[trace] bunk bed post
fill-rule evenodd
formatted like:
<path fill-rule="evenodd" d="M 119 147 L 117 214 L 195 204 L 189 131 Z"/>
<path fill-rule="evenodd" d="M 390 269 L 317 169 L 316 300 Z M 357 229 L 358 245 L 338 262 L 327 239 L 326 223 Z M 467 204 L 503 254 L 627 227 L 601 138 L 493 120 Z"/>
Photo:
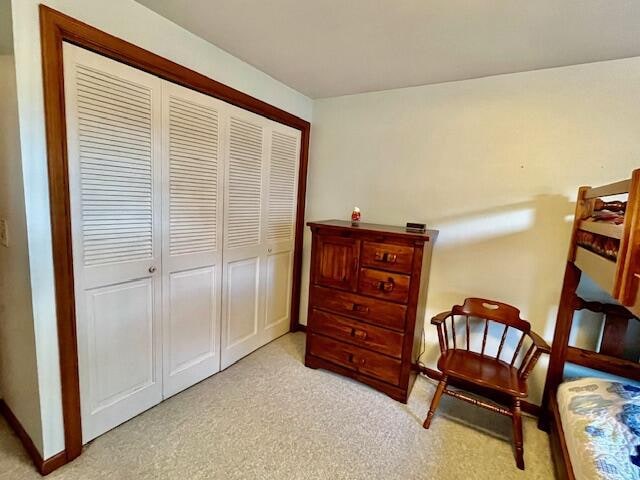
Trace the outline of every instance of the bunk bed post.
<path fill-rule="evenodd" d="M 621 243 L 619 255 L 624 259 L 623 262 L 619 262 L 616 277 L 620 279 L 616 284 L 615 296 L 617 295 L 623 305 L 633 306 L 635 302 L 638 289 L 639 279 L 636 273 L 640 271 L 640 259 L 637 252 L 640 251 L 640 199 L 638 193 L 640 190 L 640 169 L 635 169 L 632 174 L 629 192 L 626 214 L 628 221 L 625 222 L 625 231 L 623 237 L 626 240 Z M 628 255 L 627 256 L 627 252 L 632 252 Z"/>
<path fill-rule="evenodd" d="M 581 275 L 581 271 L 570 261 L 568 261 L 566 267 L 553 340 L 546 378 L 538 425 L 540 429 L 547 431 L 548 427 L 549 411 L 548 407 L 550 395 L 554 395 L 558 385 L 562 382 L 565 362 L 568 346 L 569 337 L 571 330 L 574 312 L 574 300 Z"/>
<path fill-rule="evenodd" d="M 572 228 L 571 237 L 568 255 L 568 262 L 574 264 L 576 253 L 576 240 L 579 224 L 582 219 L 588 212 L 590 207 L 586 198 L 587 191 L 592 187 L 586 186 L 579 187 L 574 216 L 574 220 Z"/>
<path fill-rule="evenodd" d="M 629 323 L 630 316 L 615 312 L 605 311 L 603 331 L 600 346 L 598 353 L 620 358 L 624 357 L 625 341 Z"/>
<path fill-rule="evenodd" d="M 575 301 L 576 293 L 582 272 L 574 265 L 577 228 L 586 208 L 585 195 L 590 187 L 584 186 L 579 189 L 576 205 L 574 221 L 572 229 L 571 238 L 556 321 L 554 335 L 545 384 L 538 425 L 540 429 L 548 431 L 549 407 L 549 396 L 554 394 L 563 377 L 564 367 L 575 307 Z"/>

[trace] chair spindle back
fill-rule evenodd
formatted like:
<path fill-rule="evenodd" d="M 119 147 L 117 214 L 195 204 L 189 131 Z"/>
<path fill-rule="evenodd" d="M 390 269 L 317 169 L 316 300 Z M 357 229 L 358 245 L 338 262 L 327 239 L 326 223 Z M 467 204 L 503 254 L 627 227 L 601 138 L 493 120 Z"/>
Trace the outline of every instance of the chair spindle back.
<path fill-rule="evenodd" d="M 471 338 L 475 332 L 470 319 L 479 319 L 483 322 L 481 348 L 479 354 L 483 357 L 491 357 L 506 363 L 511 367 L 515 367 L 528 336 L 531 341 L 522 357 L 518 367 L 518 375 L 526 379 L 542 352 L 537 346 L 533 338 L 534 334 L 531 330 L 529 322 L 520 318 L 520 311 L 511 305 L 479 298 L 467 298 L 463 305 L 455 305 L 452 310 L 434 318 L 434 323 L 438 324 L 438 332 L 440 347 L 442 353 L 451 348 L 471 351 Z M 497 350 L 493 354 L 488 352 L 487 341 L 489 335 L 491 322 L 503 325 Z M 500 358 L 504 355 L 506 342 L 510 331 L 515 331 L 519 337 L 512 353 L 505 359 Z M 466 338 L 462 345 L 458 345 L 460 340 L 456 330 L 464 331 Z M 460 325 L 462 317 L 464 324 Z M 455 320 L 459 318 L 458 325 Z M 450 318 L 450 322 L 446 322 Z"/>

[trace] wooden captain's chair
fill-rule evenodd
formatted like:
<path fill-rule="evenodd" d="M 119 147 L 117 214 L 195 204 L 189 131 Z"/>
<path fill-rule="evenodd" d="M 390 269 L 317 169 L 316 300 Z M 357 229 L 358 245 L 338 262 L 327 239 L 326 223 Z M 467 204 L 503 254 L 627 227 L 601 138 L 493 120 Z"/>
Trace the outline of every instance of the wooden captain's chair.
<path fill-rule="evenodd" d="M 431 323 L 437 327 L 441 355 L 437 365 L 442 375 L 423 426 L 428 429 L 443 393 L 512 418 L 516 464 L 519 469 L 524 469 L 522 424 L 521 415 L 521 400 L 527 397 L 527 379 L 542 353 L 550 353 L 550 347 L 540 336 L 531 331 L 529 323 L 521 318 L 518 308 L 499 302 L 478 298 L 467 298 L 462 306 L 454 306 L 451 311 L 440 313 L 433 318 Z M 504 326 L 497 351 L 492 355 L 486 352 L 489 325 L 491 321 Z M 477 342 L 471 341 L 475 334 L 471 324 L 479 320 L 481 322 L 482 342 L 479 352 L 472 351 L 469 347 Z M 510 328 L 514 330 L 518 343 L 506 359 L 501 358 Z M 495 403 L 471 396 L 459 390 L 448 390 L 448 384 L 482 395 L 496 401 Z M 523 346 L 530 343 L 529 347 L 523 351 Z M 458 340 L 455 334 L 458 329 Z M 507 409 L 500 405 L 508 405 Z"/>

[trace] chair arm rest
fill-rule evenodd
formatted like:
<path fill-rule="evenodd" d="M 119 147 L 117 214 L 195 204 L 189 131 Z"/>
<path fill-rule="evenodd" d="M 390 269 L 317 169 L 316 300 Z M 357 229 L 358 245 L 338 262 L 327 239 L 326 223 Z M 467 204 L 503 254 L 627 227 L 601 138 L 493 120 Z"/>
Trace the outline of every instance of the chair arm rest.
<path fill-rule="evenodd" d="M 431 319 L 431 324 L 434 325 L 440 325 L 451 315 L 451 311 L 445 311 L 447 312 L 442 312 L 438 314 Z"/>
<path fill-rule="evenodd" d="M 529 335 L 532 340 L 535 347 L 541 351 L 541 352 L 549 354 L 551 352 L 551 348 L 545 340 L 533 331 L 529 331 Z"/>

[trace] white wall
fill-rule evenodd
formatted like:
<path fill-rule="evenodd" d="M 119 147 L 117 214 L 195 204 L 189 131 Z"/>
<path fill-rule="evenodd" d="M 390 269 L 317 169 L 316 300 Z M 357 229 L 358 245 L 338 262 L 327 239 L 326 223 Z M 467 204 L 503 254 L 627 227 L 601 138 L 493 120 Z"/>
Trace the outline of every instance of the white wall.
<path fill-rule="evenodd" d="M 312 117 L 312 101 L 306 97 L 172 23 L 131 0 L 13 0 L 13 20 L 18 91 L 18 99 L 26 211 L 34 321 L 36 338 L 39 384 L 41 395 L 43 457 L 47 458 L 64 449 L 57 340 L 47 176 L 38 10 L 38 4 L 42 3 L 192 69 L 308 120 Z"/>
<path fill-rule="evenodd" d="M 572 214 L 578 185 L 595 185 L 629 177 L 631 170 L 640 164 L 640 58 L 621 60 L 320 100 L 315 102 L 311 143 L 307 219 L 347 218 L 354 204 L 362 209 L 364 221 L 402 225 L 407 221 L 422 221 L 441 232 L 435 245 L 428 302 L 428 317 L 470 296 L 482 296 L 517 305 L 536 331 L 551 341 L 571 228 L 567 218 Z M 302 319 L 306 318 L 310 237 L 307 229 L 303 282 Z M 427 323 L 426 332 L 429 346 L 424 359 L 431 365 L 437 356 L 437 342 L 434 328 Z M 544 364 L 533 373 L 531 400 L 538 403 L 544 380 Z"/>
<path fill-rule="evenodd" d="M 36 363 L 35 336 L 32 317 L 25 209 L 23 186 L 19 180 L 22 176 L 19 136 L 15 72 L 10 23 L 5 21 L 10 15 L 10 0 L 1 0 L 0 5 L 0 15 L 2 19 L 0 62 L 0 218 L 7 220 L 9 236 L 9 247 L 0 245 L 0 395 L 34 441 L 37 448 L 42 450 L 42 427 L 40 415 L 38 383 Z"/>

